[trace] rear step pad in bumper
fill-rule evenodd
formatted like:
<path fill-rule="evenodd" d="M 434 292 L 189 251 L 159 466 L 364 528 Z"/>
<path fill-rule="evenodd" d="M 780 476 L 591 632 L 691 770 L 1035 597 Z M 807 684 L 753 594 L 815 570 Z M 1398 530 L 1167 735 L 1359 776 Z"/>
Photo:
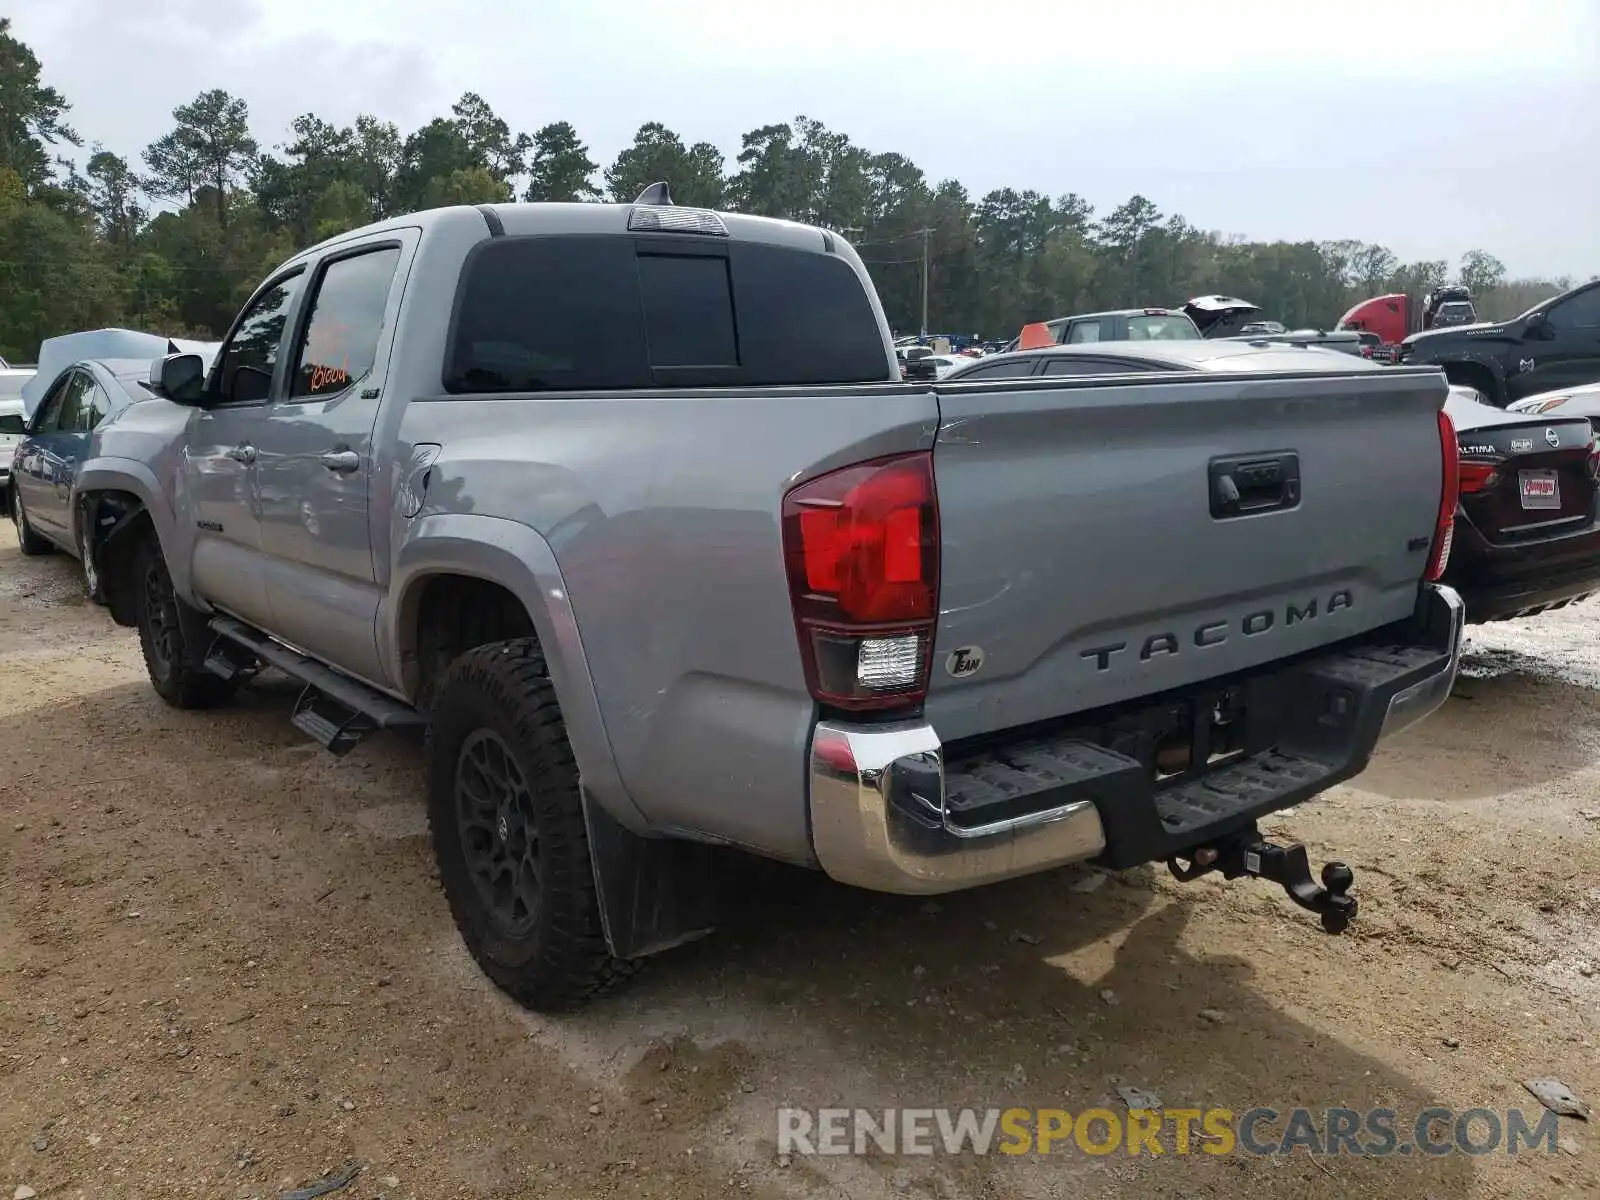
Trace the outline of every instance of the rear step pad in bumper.
<path fill-rule="evenodd" d="M 292 723 L 330 751 L 340 755 L 352 748 L 363 734 L 374 729 L 397 730 L 423 728 L 426 719 L 415 710 L 276 641 L 233 618 L 217 616 L 208 623 L 216 634 L 306 685 L 295 707 Z M 238 672 L 238 663 L 220 651 L 208 656 L 206 666 L 226 678 L 229 670 Z"/>
<path fill-rule="evenodd" d="M 1226 685 L 1242 698 L 1249 722 L 1244 749 L 1205 769 L 1157 782 L 1155 768 L 1139 757 L 1088 739 L 1107 727 L 1079 725 L 966 754 L 946 754 L 945 804 L 948 821 L 969 835 L 1082 800 L 1094 802 L 1105 831 L 1105 849 L 1097 861 L 1114 869 L 1173 858 L 1187 851 L 1251 829 L 1256 818 L 1303 801 L 1358 773 L 1365 765 L 1381 733 L 1393 697 L 1451 667 L 1451 653 L 1430 647 L 1395 643 L 1362 645 Z M 1203 687 L 1153 705 L 1151 712 L 1168 711 L 1175 702 L 1190 703 L 1204 713 L 1212 695 Z"/>

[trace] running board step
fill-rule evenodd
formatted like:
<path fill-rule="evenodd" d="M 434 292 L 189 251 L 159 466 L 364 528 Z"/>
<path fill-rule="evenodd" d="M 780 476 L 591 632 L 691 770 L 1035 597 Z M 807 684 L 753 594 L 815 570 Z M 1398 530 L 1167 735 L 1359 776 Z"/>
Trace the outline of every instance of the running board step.
<path fill-rule="evenodd" d="M 374 726 L 368 717 L 321 694 L 308 684 L 297 699 L 290 723 L 336 756 L 346 755 Z"/>
<path fill-rule="evenodd" d="M 305 684 L 290 722 L 335 754 L 346 754 L 364 734 L 376 730 L 421 729 L 426 720 L 413 709 L 278 642 L 233 618 L 219 616 L 210 620 L 210 628 L 230 645 L 216 645 L 207 659 L 207 667 L 222 674 L 218 667 L 239 669 L 232 656 L 234 645 Z"/>

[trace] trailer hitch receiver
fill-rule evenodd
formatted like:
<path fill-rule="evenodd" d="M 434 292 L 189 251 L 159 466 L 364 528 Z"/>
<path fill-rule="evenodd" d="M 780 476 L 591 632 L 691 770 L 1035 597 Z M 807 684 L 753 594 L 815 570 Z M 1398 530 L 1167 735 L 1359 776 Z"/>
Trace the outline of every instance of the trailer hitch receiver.
<path fill-rule="evenodd" d="M 1353 872 L 1342 862 L 1328 862 L 1321 870 L 1321 886 L 1313 879 L 1305 846 L 1298 844 L 1283 846 L 1266 841 L 1255 831 L 1192 852 L 1187 863 L 1177 857 L 1167 860 L 1170 873 L 1183 883 L 1219 870 L 1225 878 L 1255 877 L 1279 884 L 1296 904 L 1319 915 L 1323 929 L 1330 934 L 1342 933 L 1358 913 L 1357 899 L 1348 893 L 1354 882 Z"/>

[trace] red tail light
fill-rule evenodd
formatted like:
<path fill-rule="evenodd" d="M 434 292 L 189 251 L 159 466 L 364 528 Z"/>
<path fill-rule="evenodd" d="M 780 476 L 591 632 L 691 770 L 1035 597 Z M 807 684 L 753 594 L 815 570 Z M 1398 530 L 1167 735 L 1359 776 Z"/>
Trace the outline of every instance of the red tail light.
<path fill-rule="evenodd" d="M 792 602 L 809 691 L 818 701 L 845 709 L 875 709 L 920 703 L 926 694 L 939 584 L 939 534 L 931 452 L 919 452 L 845 467 L 798 486 L 785 495 L 782 507 L 784 549 Z"/>
<path fill-rule="evenodd" d="M 1452 420 L 1442 409 L 1438 414 L 1438 426 L 1442 471 L 1441 495 L 1432 547 L 1425 575 L 1426 581 L 1436 581 L 1441 578 L 1447 565 L 1453 536 L 1454 517 L 1461 489 L 1461 465 L 1459 455 L 1459 444 Z"/>
<path fill-rule="evenodd" d="M 1492 489 L 1499 481 L 1497 470 L 1498 464 L 1485 462 L 1463 461 L 1459 465 L 1459 491 L 1462 496 Z"/>

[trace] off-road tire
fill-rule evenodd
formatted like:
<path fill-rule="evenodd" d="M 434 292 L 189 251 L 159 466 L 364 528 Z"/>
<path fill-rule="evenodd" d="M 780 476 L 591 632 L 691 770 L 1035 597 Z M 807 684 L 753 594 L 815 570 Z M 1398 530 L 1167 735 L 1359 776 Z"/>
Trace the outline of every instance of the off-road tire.
<path fill-rule="evenodd" d="M 14 482 L 10 489 L 9 504 L 21 553 L 25 556 L 40 556 L 50 553 L 54 550 L 53 544 L 32 529 L 22 505 L 21 499 Z"/>
<path fill-rule="evenodd" d="M 154 690 L 168 704 L 179 709 L 206 709 L 225 703 L 236 690 L 238 680 L 225 679 L 205 669 L 203 662 L 206 647 L 191 645 L 184 632 L 185 621 L 180 616 L 185 603 L 176 595 L 157 540 L 149 536 L 138 546 L 133 562 L 137 624 L 142 652 Z"/>
<path fill-rule="evenodd" d="M 471 954 L 492 981 L 524 1006 L 541 1011 L 571 1011 L 605 993 L 634 974 L 640 962 L 613 958 L 604 936 L 576 766 L 546 665 L 536 641 L 525 638 L 491 644 L 468 651 L 451 662 L 434 692 L 427 739 L 429 821 L 443 888 L 456 924 Z M 474 877 L 473 864 L 487 851 L 472 847 L 461 814 L 465 807 L 483 808 L 459 792 L 466 759 L 474 744 L 496 746 L 526 789 L 514 803 L 536 850 L 527 851 L 537 863 L 537 903 L 530 908 L 525 930 L 510 929 L 510 918 L 497 912 Z M 504 844 L 507 827 L 501 822 L 498 834 Z"/>

